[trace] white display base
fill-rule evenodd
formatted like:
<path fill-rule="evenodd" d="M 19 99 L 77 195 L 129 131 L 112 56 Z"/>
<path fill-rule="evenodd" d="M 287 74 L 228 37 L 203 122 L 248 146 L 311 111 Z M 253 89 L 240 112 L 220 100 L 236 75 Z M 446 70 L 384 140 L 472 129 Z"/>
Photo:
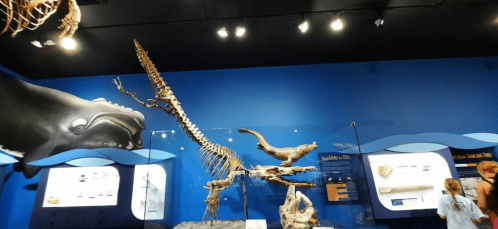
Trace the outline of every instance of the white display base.
<path fill-rule="evenodd" d="M 267 229 L 267 226 L 266 219 L 261 219 L 263 220 L 246 220 L 246 229 Z"/>
<path fill-rule="evenodd" d="M 164 217 L 165 193 L 166 187 L 166 172 L 160 165 L 154 164 L 148 165 L 136 165 L 135 169 L 131 207 L 133 213 L 136 218 L 143 220 L 162 220 Z M 149 187 L 147 187 L 147 177 L 149 182 Z"/>
<path fill-rule="evenodd" d="M 439 154 L 432 152 L 424 153 L 404 153 L 394 154 L 368 155 L 378 197 L 383 206 L 392 211 L 427 209 L 435 209 L 438 207 L 439 199 L 443 196 L 444 184 L 445 179 L 452 177 L 447 161 Z M 390 187 L 413 186 L 419 185 L 433 185 L 433 189 L 422 190 L 397 193 L 379 194 L 379 187 Z M 378 174 L 378 167 L 383 165 L 388 164 L 393 170 L 392 174 L 385 178 Z"/>
<path fill-rule="evenodd" d="M 59 168 L 54 168 L 50 169 L 43 203 L 43 207 L 75 207 L 98 206 L 110 206 L 117 205 L 117 200 L 120 178 L 117 168 L 107 166 L 101 167 L 81 167 Z"/>

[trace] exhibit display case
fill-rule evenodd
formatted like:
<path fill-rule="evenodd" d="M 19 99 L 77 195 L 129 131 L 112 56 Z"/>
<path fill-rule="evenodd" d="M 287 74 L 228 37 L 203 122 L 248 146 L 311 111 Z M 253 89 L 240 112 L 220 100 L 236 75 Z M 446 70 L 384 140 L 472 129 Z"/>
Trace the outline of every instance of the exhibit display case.
<path fill-rule="evenodd" d="M 374 226 L 369 197 L 359 153 L 344 154 L 340 152 L 348 148 L 352 151 L 357 147 L 354 126 L 339 126 L 326 125 L 322 126 L 293 126 L 248 128 L 260 134 L 271 145 L 277 147 L 289 147 L 304 144 L 315 144 L 319 146 L 291 165 L 301 167 L 314 166 L 316 169 L 290 176 L 282 176 L 283 180 L 295 183 L 314 183 L 317 187 L 296 187 L 296 190 L 302 192 L 312 203 L 321 227 L 348 228 Z M 170 193 L 166 192 L 165 199 L 173 197 L 173 205 L 165 205 L 165 212 L 172 212 L 163 219 L 146 219 L 145 226 L 159 224 L 184 226 L 201 221 L 206 215 L 206 199 L 208 195 L 207 182 L 214 180 L 200 159 L 199 146 L 191 140 L 180 129 L 163 131 L 153 131 L 151 138 L 151 148 L 160 148 L 175 155 L 171 160 L 175 167 L 172 174 L 174 187 Z M 249 173 L 235 177 L 232 185 L 221 192 L 219 199 L 219 207 L 216 216 L 218 220 L 213 223 L 215 227 L 232 225 L 237 229 L 237 221 L 256 220 L 262 221 L 269 228 L 281 228 L 281 219 L 278 208 L 284 204 L 288 190 L 287 186 L 272 184 Z M 269 166 L 279 166 L 282 161 L 274 158 L 257 148 L 259 141 L 253 134 L 240 133 L 237 128 L 221 128 L 201 131 L 212 142 L 220 143 L 234 151 L 248 170 L 264 165 Z M 205 218 L 204 226 L 210 226 L 210 218 Z M 153 199 L 152 192 L 148 192 L 147 199 Z"/>
<path fill-rule="evenodd" d="M 363 112 L 357 101 L 368 101 L 372 89 L 350 90 L 352 83 L 326 77 L 334 68 L 330 66 L 296 67 L 285 69 L 257 69 L 221 72 L 171 73 L 167 74 L 179 97 L 188 98 L 182 105 L 147 56 L 137 41 L 136 50 L 148 76 L 105 77 L 92 79 L 57 79 L 30 83 L 8 76 L 0 75 L 0 90 L 7 100 L 2 100 L 0 139 L 0 228 L 304 228 L 399 228 L 408 224 L 413 228 L 445 228 L 446 222 L 437 216 L 438 201 L 445 193 L 443 181 L 451 177 L 461 180 L 465 196 L 476 201 L 476 184 L 481 178 L 475 167 L 483 160 L 496 161 L 498 138 L 492 127 L 478 128 L 480 122 L 470 122 L 466 127 L 444 124 L 417 115 L 406 117 L 401 112 L 386 119 L 375 117 L 375 112 Z M 347 117 L 358 112 L 364 119 L 353 123 Z M 309 80 L 309 74 L 323 74 L 320 82 Z M 406 124 L 421 120 L 426 121 L 423 126 Z M 325 106 L 332 97 L 337 105 Z M 292 74 L 298 74 L 289 82 L 288 76 Z M 285 125 L 285 123 L 300 123 L 304 125 Z M 331 97 L 330 90 L 339 94 Z M 378 110 L 376 103 L 369 108 Z"/>
<path fill-rule="evenodd" d="M 295 190 L 306 197 L 311 203 L 317 223 L 312 228 L 389 228 L 389 224 L 400 219 L 411 221 L 421 217 L 427 220 L 434 216 L 439 198 L 444 194 L 444 179 L 450 177 L 458 178 L 462 181 L 465 195 L 471 199 L 474 194 L 469 179 L 475 182 L 475 164 L 483 160 L 495 160 L 495 150 L 490 140 L 485 141 L 475 134 L 455 139 L 456 134 L 420 134 L 385 137 L 369 143 L 357 144 L 362 133 L 357 131 L 356 124 L 352 124 L 235 128 L 217 128 L 202 131 L 210 140 L 224 145 L 242 162 L 247 172 L 237 174 L 231 185 L 220 192 L 217 211 L 211 224 L 206 201 L 209 193 L 208 182 L 213 181 L 213 167 L 207 168 L 198 144 L 187 137 L 181 128 L 148 132 L 144 137 L 149 147 L 136 152 L 129 159 L 124 154 L 116 157 L 111 153 L 101 149 L 100 153 L 108 154 L 106 159 L 97 157 L 89 151 L 76 158 L 66 153 L 61 156 L 65 161 L 44 162 L 37 185 L 22 185 L 11 179 L 23 179 L 12 164 L 5 164 L 0 168 L 4 186 L 2 190 L 2 207 L 11 206 L 3 214 L 3 218 L 15 218 L 23 228 L 175 228 L 217 228 L 221 227 L 244 228 L 260 224 L 270 228 L 282 228 L 281 210 L 289 194 L 289 187 L 269 182 L 261 178 L 258 166 L 279 166 L 283 162 L 257 147 L 261 143 L 280 148 L 311 144 L 318 146 L 294 163 L 289 168 L 314 166 L 309 171 L 281 177 L 283 181 L 296 185 Z M 19 214 L 13 201 L 18 193 L 30 193 L 23 196 L 22 206 L 32 206 L 32 211 L 25 210 L 26 214 Z M 311 187 L 299 187 L 299 184 L 315 184 Z M 24 187 L 14 191 L 10 186 Z M 299 209 L 303 210 L 306 206 L 300 203 Z M 213 159 L 211 163 L 223 163 Z M 468 149 L 452 148 L 464 146 Z"/>
<path fill-rule="evenodd" d="M 114 228 L 118 227 L 139 228 L 171 228 L 183 223 L 198 222 L 210 223 L 210 219 L 204 218 L 207 205 L 205 201 L 209 191 L 205 185 L 213 179 L 200 160 L 199 146 L 178 129 L 150 132 L 150 142 L 149 149 L 142 150 L 141 159 L 133 158 L 146 163 L 135 165 L 125 159 L 113 159 L 117 161 L 95 157 L 88 155 L 74 159 L 63 153 L 61 157 L 69 161 L 57 161 L 57 164 L 44 166 L 40 173 L 39 181 L 36 188 L 20 190 L 34 193 L 24 198 L 25 206 L 33 206 L 32 214 L 17 214 L 15 205 L 11 201 L 19 191 L 7 188 L 2 197 L 2 206 L 14 206 L 13 211 L 6 211 L 3 216 L 7 218 L 14 216 L 23 222 L 25 228 Z M 311 202 L 319 223 L 315 226 L 342 228 L 369 227 L 375 228 L 361 157 L 358 151 L 355 127 L 348 125 L 261 127 L 250 128 L 259 133 L 271 145 L 277 147 L 289 147 L 304 144 L 314 144 L 319 146 L 291 165 L 295 167 L 315 167 L 308 171 L 289 176 L 282 176 L 282 180 L 298 185 L 302 183 L 311 184 L 316 187 L 299 187 L 295 189 L 305 195 Z M 279 209 L 284 204 L 288 190 L 287 186 L 270 183 L 250 173 L 240 173 L 234 180 L 232 185 L 221 192 L 219 199 L 219 207 L 214 225 L 233 220 L 243 221 L 247 219 L 265 223 L 268 228 L 281 228 Z M 279 166 L 282 161 L 274 158 L 257 148 L 259 141 L 253 134 L 241 133 L 235 128 L 220 128 L 201 131 L 213 142 L 219 142 L 233 150 L 246 167 L 253 168 L 257 166 Z M 2 178 L 11 179 L 20 173 L 12 171 L 14 165 L 4 165 Z M 5 185 L 19 186 L 11 180 Z M 349 149 L 348 153 L 341 152 Z"/>

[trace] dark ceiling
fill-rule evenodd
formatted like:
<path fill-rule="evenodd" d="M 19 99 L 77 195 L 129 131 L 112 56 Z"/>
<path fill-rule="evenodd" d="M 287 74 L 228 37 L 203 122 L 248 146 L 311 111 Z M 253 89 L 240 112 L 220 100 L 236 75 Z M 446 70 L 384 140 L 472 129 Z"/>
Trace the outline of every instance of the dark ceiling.
<path fill-rule="evenodd" d="M 45 41 L 50 38 L 57 42 L 56 33 L 57 22 L 65 13 L 62 8 L 37 30 L 20 32 L 14 39 L 7 35 L 0 36 L 1 65 L 30 79 L 118 74 L 144 73 L 134 51 L 133 38 L 140 42 L 161 72 L 213 69 L 346 62 L 410 59 L 465 57 L 472 56 L 498 56 L 498 0 L 357 0 L 353 1 L 339 0 L 120 0 L 109 0 L 101 4 L 81 4 L 82 18 L 80 29 L 74 34 L 79 46 L 75 51 L 68 51 L 58 46 L 38 48 L 28 43 L 33 40 Z M 310 24 L 310 30 L 302 35 L 294 24 L 302 15 Z M 345 25 L 341 32 L 333 32 L 330 28 L 330 21 L 340 15 Z M 242 23 L 248 30 L 243 38 L 234 37 L 233 32 L 235 23 Z M 231 35 L 223 40 L 216 33 L 225 21 Z M 378 9 L 385 19 L 385 24 L 378 28 L 373 24 Z M 98 0 L 85 0 L 85 2 L 98 2 Z M 0 22 L 1 29 L 4 23 Z"/>

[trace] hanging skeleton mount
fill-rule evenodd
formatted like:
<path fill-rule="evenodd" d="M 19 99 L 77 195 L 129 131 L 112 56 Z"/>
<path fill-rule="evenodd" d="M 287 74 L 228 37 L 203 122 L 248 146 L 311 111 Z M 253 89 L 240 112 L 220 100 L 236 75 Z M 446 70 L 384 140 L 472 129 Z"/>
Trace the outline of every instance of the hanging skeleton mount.
<path fill-rule="evenodd" d="M 216 180 L 207 183 L 209 193 L 205 202 L 208 204 L 203 219 L 216 218 L 219 202 L 220 192 L 230 186 L 234 181 L 236 175 L 247 174 L 254 175 L 273 184 L 286 185 L 295 185 L 301 187 L 315 187 L 316 185 L 312 183 L 307 183 L 293 182 L 280 176 L 291 176 L 297 173 L 315 170 L 316 168 L 312 166 L 308 167 L 287 167 L 283 170 L 276 166 L 257 166 L 257 170 L 249 170 L 244 167 L 241 159 L 237 156 L 236 152 L 224 146 L 210 142 L 199 129 L 187 117 L 180 103 L 159 73 L 145 51 L 135 39 L 135 44 L 138 57 L 143 67 L 147 73 L 153 89 L 155 93 L 155 99 L 147 99 L 148 103 L 144 102 L 137 98 L 135 93 L 125 91 L 119 78 L 114 81 L 118 89 L 125 94 L 133 98 L 145 107 L 161 109 L 169 115 L 176 117 L 176 122 L 180 122 L 180 128 L 182 128 L 193 141 L 200 145 L 200 157 L 202 164 L 211 174 Z M 165 106 L 160 105 L 159 102 L 165 102 Z"/>
<path fill-rule="evenodd" d="M 42 24 L 43 24 L 48 17 L 55 13 L 57 9 L 63 0 L 0 0 L 0 11 L 7 17 L 3 20 L 7 23 L 2 32 L 2 34 L 7 33 L 14 37 L 20 32 L 25 29 L 35 30 Z M 81 12 L 75 0 L 68 0 L 69 13 L 61 20 L 61 24 L 58 28 L 62 30 L 60 37 L 72 37 L 77 29 L 81 19 Z"/>

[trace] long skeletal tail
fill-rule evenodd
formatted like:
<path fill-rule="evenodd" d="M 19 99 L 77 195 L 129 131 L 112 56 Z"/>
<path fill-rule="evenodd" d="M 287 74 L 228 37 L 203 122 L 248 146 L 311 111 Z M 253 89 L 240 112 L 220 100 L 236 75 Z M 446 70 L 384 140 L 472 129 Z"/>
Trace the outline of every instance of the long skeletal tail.
<path fill-rule="evenodd" d="M 249 133 L 255 136 L 258 140 L 259 141 L 258 148 L 264 150 L 264 149 L 268 149 L 272 148 L 272 147 L 260 133 L 255 131 L 243 128 L 240 128 L 238 131 L 238 132 L 243 133 Z"/>

